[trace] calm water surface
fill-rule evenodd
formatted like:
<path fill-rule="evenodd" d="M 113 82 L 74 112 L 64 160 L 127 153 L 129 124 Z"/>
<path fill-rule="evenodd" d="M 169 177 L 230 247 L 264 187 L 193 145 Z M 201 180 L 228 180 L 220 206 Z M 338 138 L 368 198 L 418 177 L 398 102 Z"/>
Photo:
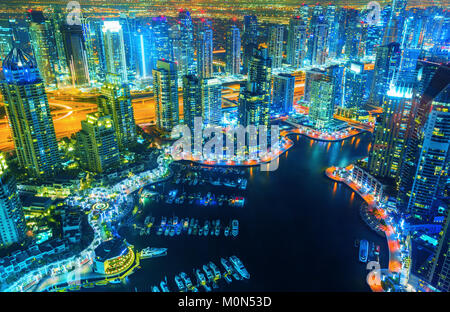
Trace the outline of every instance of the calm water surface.
<path fill-rule="evenodd" d="M 120 234 L 138 249 L 148 247 L 168 247 L 168 256 L 143 260 L 140 269 L 130 276 L 126 285 L 116 285 L 91 290 L 149 291 L 152 285 L 157 285 L 167 276 L 170 289 L 176 290 L 173 277 L 181 271 L 188 273 L 194 281 L 193 270 L 213 260 L 221 269 L 220 257 L 236 255 L 241 259 L 251 275 L 250 281 L 234 281 L 228 285 L 222 282 L 218 291 L 371 291 L 365 282 L 367 270 L 358 260 L 358 251 L 354 244 L 355 240 L 364 238 L 381 246 L 381 266 L 385 267 L 388 259 L 386 241 L 368 228 L 359 216 L 359 210 L 362 200 L 345 185 L 333 182 L 325 176 L 324 169 L 332 165 L 343 166 L 367 155 L 370 134 L 364 134 L 354 139 L 336 143 L 316 142 L 303 137 L 293 137 L 296 145 L 280 158 L 278 171 L 262 172 L 255 168 L 248 172 L 248 186 L 245 192 L 246 204 L 243 208 L 218 206 L 214 207 L 188 207 L 151 203 L 145 207 L 145 213 L 155 215 L 158 224 L 161 216 L 196 217 L 202 225 L 205 219 L 221 219 L 222 223 L 233 218 L 239 219 L 240 229 L 238 238 L 207 236 L 157 236 L 154 231 L 150 236 L 139 236 L 138 231 L 122 230 Z M 210 190 L 218 194 L 223 193 L 219 187 L 202 187 L 203 192 Z"/>

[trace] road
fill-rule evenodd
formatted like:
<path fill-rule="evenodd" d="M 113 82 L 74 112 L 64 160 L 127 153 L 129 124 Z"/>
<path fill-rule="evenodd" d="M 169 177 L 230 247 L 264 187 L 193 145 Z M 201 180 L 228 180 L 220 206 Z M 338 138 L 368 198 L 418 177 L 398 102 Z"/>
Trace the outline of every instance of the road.
<path fill-rule="evenodd" d="M 81 121 L 85 119 L 87 114 L 97 111 L 96 98 L 98 94 L 83 94 L 75 93 L 74 90 L 60 90 L 47 92 L 49 104 L 51 110 L 57 139 L 68 137 L 77 132 L 81 129 Z M 148 93 L 142 97 L 137 97 L 132 100 L 134 111 L 135 120 L 137 124 L 153 124 L 155 121 L 155 101 L 151 93 Z M 14 149 L 11 132 L 5 115 L 0 121 L 0 151 L 9 151 Z M 237 102 L 239 93 L 240 84 L 235 82 L 225 83 L 222 95 L 225 99 Z M 303 96 L 304 88 L 304 78 L 297 75 L 294 96 L 294 100 L 297 101 Z M 182 91 L 180 87 L 179 92 L 179 106 L 180 118 L 183 118 Z M 224 101 L 224 107 L 231 105 L 228 101 Z M 0 105 L 4 105 L 3 99 L 0 99 Z"/>

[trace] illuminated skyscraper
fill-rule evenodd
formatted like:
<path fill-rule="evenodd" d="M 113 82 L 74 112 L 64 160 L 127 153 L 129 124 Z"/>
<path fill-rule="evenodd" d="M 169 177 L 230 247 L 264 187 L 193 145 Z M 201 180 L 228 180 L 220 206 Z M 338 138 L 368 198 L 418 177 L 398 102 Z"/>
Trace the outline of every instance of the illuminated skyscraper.
<path fill-rule="evenodd" d="M 330 58 L 335 58 L 337 55 L 337 46 L 339 38 L 338 35 L 338 28 L 339 26 L 337 13 L 338 13 L 336 5 L 334 5 L 330 3 L 327 7 L 326 10 L 325 15 L 328 25 L 329 25 L 328 38 L 327 43 L 328 41 L 328 49 L 329 53 L 328 53 Z"/>
<path fill-rule="evenodd" d="M 443 292 L 450 292 L 450 215 L 450 211 L 447 210 L 447 214 L 445 223 L 442 230 L 439 234 L 439 240 L 438 245 L 436 249 L 432 258 L 431 268 L 428 277 L 428 281 L 434 286 L 438 289 Z"/>
<path fill-rule="evenodd" d="M 23 209 L 19 198 L 15 179 L 9 171 L 3 154 L 0 154 L 0 247 L 11 245 L 9 244 L 20 242 L 25 237 L 26 225 L 23 213 Z"/>
<path fill-rule="evenodd" d="M 449 156 L 450 136 L 450 89 L 448 87 L 447 98 L 439 99 L 435 99 L 424 130 L 424 136 L 418 161 L 417 168 L 407 208 L 412 216 L 425 221 L 432 213 L 433 204 L 442 193 L 448 178 L 448 172 L 450 168 Z"/>
<path fill-rule="evenodd" d="M 377 48 L 376 58 L 374 68 L 374 77 L 373 77 L 370 95 L 370 101 L 373 105 L 380 106 L 382 105 L 382 99 L 389 89 L 390 85 L 396 74 L 400 66 L 401 54 L 400 48 L 398 43 L 390 43 L 390 44 L 383 46 Z"/>
<path fill-rule="evenodd" d="M 202 104 L 200 100 L 200 82 L 198 78 L 194 75 L 187 75 L 183 77 L 183 116 L 184 122 L 190 129 L 194 129 L 194 117 L 202 117 L 203 111 Z"/>
<path fill-rule="evenodd" d="M 128 77 L 127 64 L 125 50 L 124 39 L 122 26 L 119 21 L 104 21 L 102 29 L 103 35 L 104 49 L 105 55 L 106 69 L 107 73 L 114 74 L 120 76 L 123 82 L 128 82 Z"/>
<path fill-rule="evenodd" d="M 271 112 L 279 114 L 290 114 L 293 110 L 294 97 L 295 81 L 295 76 L 289 74 L 285 74 L 281 73 L 273 76 L 273 99 L 271 107 Z"/>
<path fill-rule="evenodd" d="M 249 62 L 253 55 L 253 50 L 258 47 L 259 35 L 257 16 L 244 16 L 244 27 L 242 39 L 243 53 L 243 69 L 242 73 L 247 74 Z"/>
<path fill-rule="evenodd" d="M 181 56 L 178 62 L 179 73 L 185 75 L 195 72 L 194 63 L 194 33 L 192 19 L 189 11 L 185 10 L 181 10 L 178 15 L 178 19 L 180 28 L 180 35 L 179 39 L 180 51 Z"/>
<path fill-rule="evenodd" d="M 196 40 L 197 62 L 197 74 L 199 78 L 207 78 L 212 77 L 213 73 L 213 32 L 211 22 L 203 19 L 196 24 Z"/>
<path fill-rule="evenodd" d="M 86 39 L 85 43 L 86 47 L 87 60 L 90 80 L 93 83 L 104 81 L 105 77 L 106 69 L 106 61 L 104 52 L 103 39 L 102 40 L 103 35 L 102 31 L 103 21 L 99 19 L 85 19 L 82 26 L 83 28 L 83 33 Z"/>
<path fill-rule="evenodd" d="M 287 63 L 296 69 L 302 67 L 306 53 L 306 39 L 307 35 L 306 30 L 306 25 L 302 19 L 298 16 L 295 16 L 290 19 L 288 31 L 287 52 Z"/>
<path fill-rule="evenodd" d="M 36 61 L 20 49 L 14 48 L 3 61 L 3 72 L 5 80 L 1 84 L 1 90 L 4 98 L 6 110 L 11 131 L 20 166 L 25 169 L 32 175 L 37 177 L 44 176 L 53 175 L 58 166 L 60 161 L 54 128 L 44 84 L 40 76 Z"/>
<path fill-rule="evenodd" d="M 152 27 L 154 44 L 156 57 L 154 58 L 155 62 L 160 59 L 171 60 L 172 54 L 172 49 L 169 36 L 169 24 L 167 20 L 167 17 L 163 16 L 157 17 L 152 17 Z"/>
<path fill-rule="evenodd" d="M 333 105 L 335 108 L 339 106 L 343 106 L 343 99 L 344 89 L 345 79 L 344 81 L 345 66 L 342 64 L 335 64 L 337 65 L 328 66 L 326 69 L 326 74 L 332 78 L 334 86 L 333 93 L 334 91 L 333 100 Z"/>
<path fill-rule="evenodd" d="M 378 177 L 387 177 L 396 179 L 399 173 L 402 160 L 405 150 L 407 133 L 406 132 L 412 101 L 412 85 L 397 84 L 399 85 L 392 85 L 383 99 L 383 112 L 377 120 L 374 132 L 374 137 L 369 154 L 369 159 L 368 168 L 370 173 Z"/>
<path fill-rule="evenodd" d="M 246 83 L 241 84 L 239 99 L 239 106 L 238 110 L 239 114 L 239 124 L 244 126 L 253 125 L 257 126 L 262 125 L 269 126 L 269 111 L 271 99 L 272 60 L 268 55 L 268 51 L 266 46 L 261 45 L 258 49 L 254 49 L 253 56 L 249 62 L 248 75 L 248 79 Z"/>
<path fill-rule="evenodd" d="M 220 125 L 222 118 L 222 100 L 221 96 L 222 84 L 218 79 L 212 78 L 199 79 L 193 75 L 188 75 L 183 77 L 183 111 L 184 121 L 192 130 L 194 126 L 194 117 L 202 117 L 203 125 Z"/>
<path fill-rule="evenodd" d="M 269 55 L 272 59 L 272 66 L 274 69 L 283 67 L 282 66 L 283 54 L 283 46 L 284 30 L 284 26 L 282 25 L 275 25 L 270 27 L 269 36 Z"/>
<path fill-rule="evenodd" d="M 417 64 L 417 79 L 413 91 L 413 103 L 407 129 L 408 137 L 398 182 L 398 196 L 397 201 L 399 209 L 403 211 L 415 210 L 415 217 L 425 219 L 429 214 L 428 205 L 433 204 L 428 202 L 427 206 L 421 207 L 421 200 L 427 196 L 436 196 L 439 185 L 427 181 L 442 180 L 441 173 L 447 165 L 441 164 L 447 147 L 448 116 L 446 112 L 448 104 L 448 86 L 450 74 L 449 65 L 420 60 Z M 432 192 L 436 195 L 424 195 L 423 192 Z M 423 170 L 428 170 L 422 174 L 423 178 L 419 173 Z M 411 194 L 414 187 L 416 194 Z M 427 179 L 424 185 L 422 179 Z M 428 186 L 432 188 L 427 190 Z"/>
<path fill-rule="evenodd" d="M 109 115 L 102 116 L 98 113 L 92 113 L 87 115 L 86 119 L 81 122 L 82 129 L 77 134 L 77 152 L 80 154 L 81 166 L 88 170 L 101 173 L 106 169 L 119 164 L 119 150 L 116 133 L 112 119 Z"/>
<path fill-rule="evenodd" d="M 239 118 L 239 124 L 245 127 L 251 125 L 257 126 L 262 125 L 268 125 L 269 117 L 269 109 L 265 107 L 269 107 L 270 98 L 267 94 L 259 93 L 246 89 L 245 85 L 241 85 L 241 89 L 239 97 L 239 106 L 238 110 Z"/>
<path fill-rule="evenodd" d="M 241 68 L 241 41 L 239 28 L 234 25 L 233 24 L 227 32 L 226 41 L 226 72 L 231 75 L 235 75 L 240 74 Z"/>
<path fill-rule="evenodd" d="M 178 124 L 179 120 L 179 114 L 178 83 L 178 78 L 177 65 L 175 62 L 162 60 L 157 60 L 157 68 L 153 72 L 153 87 L 156 109 L 156 125 L 161 129 L 170 132 L 174 126 Z"/>
<path fill-rule="evenodd" d="M 153 67 L 156 61 L 154 61 L 155 57 L 155 51 L 154 47 L 153 34 L 150 27 L 145 23 L 138 25 L 135 33 L 134 38 L 136 46 L 136 75 L 138 79 L 146 81 L 151 77 Z"/>
<path fill-rule="evenodd" d="M 367 88 L 368 74 L 364 68 L 364 64 L 359 62 L 351 62 L 349 66 L 345 70 L 344 85 L 342 86 L 343 90 L 344 99 L 343 100 L 343 107 L 348 108 L 362 109 L 367 99 L 368 92 L 366 92 Z"/>
<path fill-rule="evenodd" d="M 360 49 L 360 45 L 364 42 L 362 39 L 362 29 L 359 16 L 359 11 L 355 9 L 347 9 L 346 12 L 346 20 L 345 39 L 346 37 L 345 44 L 345 55 L 350 59 L 358 59 Z"/>
<path fill-rule="evenodd" d="M 247 88 L 255 91 L 259 93 L 265 93 L 270 96 L 271 92 L 272 82 L 271 83 L 272 77 L 272 60 L 269 56 L 267 46 L 262 44 L 258 48 L 253 50 L 253 55 L 249 63 L 248 73 Z"/>
<path fill-rule="evenodd" d="M 221 109 L 222 101 L 222 86 L 221 82 L 217 79 L 213 78 L 205 78 L 200 81 L 201 85 L 200 94 L 203 110 L 203 123 L 206 125 L 219 125 L 221 121 L 222 117 L 222 107 Z"/>
<path fill-rule="evenodd" d="M 310 26 L 311 30 L 310 35 L 308 39 L 308 49 L 307 54 L 311 65 L 321 65 L 325 63 L 327 56 L 328 25 L 324 15 L 313 15 Z"/>
<path fill-rule="evenodd" d="M 35 58 L 44 83 L 49 86 L 57 86 L 57 68 L 58 53 L 56 43 L 54 36 L 54 31 L 52 23 L 47 19 L 46 19 L 41 11 L 31 11 L 29 14 L 29 27 L 30 37 L 34 58 Z"/>
<path fill-rule="evenodd" d="M 315 128 L 320 129 L 327 129 L 331 126 L 333 119 L 334 110 L 333 99 L 333 92 L 334 86 L 332 77 L 325 75 L 316 75 L 312 77 L 311 83 L 309 117 L 314 122 Z"/>
<path fill-rule="evenodd" d="M 132 83 L 135 79 L 136 73 L 136 45 L 134 41 L 136 32 L 137 25 L 137 21 L 135 17 L 130 17 L 123 13 L 120 14 L 119 22 L 122 28 L 123 37 L 125 54 L 126 65 L 127 71 L 127 80 Z"/>
<path fill-rule="evenodd" d="M 108 115 L 112 118 L 118 142 L 120 149 L 124 149 L 135 143 L 137 138 L 134 114 L 129 86 L 125 83 L 121 83 L 121 77 L 114 75 L 108 75 L 108 81 L 101 87 L 101 96 L 99 96 L 98 101 L 99 110 L 102 115 Z"/>
<path fill-rule="evenodd" d="M 404 28 L 405 20 L 406 16 L 405 11 L 407 3 L 407 0 L 392 0 L 391 13 L 386 26 L 382 43 L 384 45 L 394 42 L 402 42 L 402 36 Z"/>
<path fill-rule="evenodd" d="M 321 75 L 327 75 L 327 71 L 317 68 L 312 68 L 312 69 L 305 72 L 305 83 L 303 101 L 308 105 L 310 101 L 311 89 L 311 82 L 316 79 Z"/>
<path fill-rule="evenodd" d="M 84 39 L 83 32 L 81 25 L 65 25 L 62 29 L 62 33 L 64 38 L 64 44 L 66 51 L 66 55 L 70 71 L 71 77 L 71 84 L 74 86 L 84 86 L 89 85 L 89 75 L 86 50 Z"/>

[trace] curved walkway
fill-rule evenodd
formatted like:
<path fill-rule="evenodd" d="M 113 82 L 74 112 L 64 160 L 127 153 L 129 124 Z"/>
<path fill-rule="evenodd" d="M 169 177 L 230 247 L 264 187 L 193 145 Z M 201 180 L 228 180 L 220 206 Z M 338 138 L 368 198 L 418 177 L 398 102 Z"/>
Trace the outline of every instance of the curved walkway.
<path fill-rule="evenodd" d="M 361 188 L 355 183 L 339 175 L 338 170 L 351 170 L 354 165 L 350 165 L 344 168 L 330 167 L 325 170 L 325 174 L 332 180 L 346 184 L 348 186 L 362 198 L 367 204 L 368 209 L 372 209 L 377 212 L 376 217 L 380 222 L 380 229 L 382 229 L 385 234 L 387 240 L 389 252 L 389 263 L 388 270 L 390 274 L 396 273 L 400 273 L 402 267 L 400 247 L 400 243 L 398 239 L 393 226 L 389 223 L 386 212 L 385 210 L 378 206 L 378 204 L 374 199 L 373 195 L 369 194 L 365 194 L 361 192 Z M 372 290 L 377 292 L 384 291 L 379 284 L 374 282 L 370 283 L 369 284 Z M 384 219 L 384 224 L 380 221 Z"/>
<path fill-rule="evenodd" d="M 281 148 L 275 153 L 269 152 L 262 158 L 242 160 L 238 160 L 235 158 L 232 160 L 203 160 L 192 158 L 182 160 L 187 160 L 199 164 L 210 166 L 224 166 L 249 167 L 267 164 L 270 162 L 275 160 L 291 148 L 295 143 L 287 136 L 294 135 L 302 135 L 313 140 L 327 142 L 339 142 L 356 136 L 364 132 L 363 130 L 353 129 L 342 132 L 342 134 L 337 136 L 325 135 L 313 129 L 304 126 L 300 126 L 294 129 L 281 131 L 280 134 L 283 140 Z"/>

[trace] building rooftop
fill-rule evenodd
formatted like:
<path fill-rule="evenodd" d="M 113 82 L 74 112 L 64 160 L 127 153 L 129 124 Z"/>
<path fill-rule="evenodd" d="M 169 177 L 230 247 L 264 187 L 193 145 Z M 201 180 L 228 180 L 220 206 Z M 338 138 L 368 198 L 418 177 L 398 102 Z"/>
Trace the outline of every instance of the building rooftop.
<path fill-rule="evenodd" d="M 127 246 L 125 242 L 118 238 L 114 238 L 112 239 L 107 241 L 100 244 L 95 250 L 96 260 L 99 261 L 105 261 L 109 259 L 118 257 L 124 254 L 127 250 Z"/>

